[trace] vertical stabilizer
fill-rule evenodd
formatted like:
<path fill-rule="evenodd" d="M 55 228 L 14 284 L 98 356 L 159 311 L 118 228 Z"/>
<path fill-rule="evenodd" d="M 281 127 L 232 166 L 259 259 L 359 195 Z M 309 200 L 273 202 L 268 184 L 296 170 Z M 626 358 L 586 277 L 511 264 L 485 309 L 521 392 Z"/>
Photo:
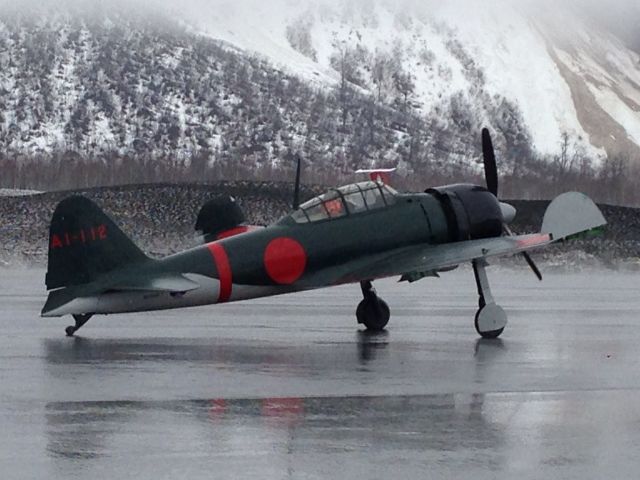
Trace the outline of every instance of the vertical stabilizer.
<path fill-rule="evenodd" d="M 105 274 L 126 266 L 149 259 L 115 224 L 95 203 L 82 196 L 72 196 L 59 203 L 53 215 L 50 227 L 48 265 L 46 284 L 49 290 L 70 286 L 90 283 Z"/>

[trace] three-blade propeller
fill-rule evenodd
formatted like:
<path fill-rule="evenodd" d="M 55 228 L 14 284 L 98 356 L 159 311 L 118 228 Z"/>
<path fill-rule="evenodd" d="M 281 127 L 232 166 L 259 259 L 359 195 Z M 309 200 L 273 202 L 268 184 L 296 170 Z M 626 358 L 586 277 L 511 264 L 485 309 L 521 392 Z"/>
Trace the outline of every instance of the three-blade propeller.
<path fill-rule="evenodd" d="M 488 128 L 482 129 L 482 144 L 485 178 L 487 189 L 498 199 L 498 174 L 495 153 L 491 136 Z M 504 232 L 509 236 L 514 236 L 508 225 L 515 217 L 516 211 L 514 207 L 504 202 L 500 202 L 504 222 L 503 227 Z M 542 275 L 539 269 L 531 257 L 527 252 L 523 252 L 522 255 L 538 279 L 542 281 Z"/>

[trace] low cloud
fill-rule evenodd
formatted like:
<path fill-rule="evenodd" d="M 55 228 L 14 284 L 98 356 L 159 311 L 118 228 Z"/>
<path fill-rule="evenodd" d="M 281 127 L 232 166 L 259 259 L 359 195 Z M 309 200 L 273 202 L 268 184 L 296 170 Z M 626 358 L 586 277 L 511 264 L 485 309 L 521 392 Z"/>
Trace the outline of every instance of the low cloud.
<path fill-rule="evenodd" d="M 34 12 L 39 14 L 60 12 L 90 14 L 104 14 L 123 13 L 133 10 L 143 13 L 169 14 L 173 17 L 182 14 L 201 16 L 213 15 L 224 16 L 224 12 L 244 4 L 264 7 L 266 0 L 0 0 L 0 12 L 18 12 L 24 14 Z M 553 16 L 555 11 L 566 13 L 567 9 L 576 17 L 587 16 L 597 24 L 605 26 L 609 30 L 640 48 L 640 1 L 636 0 L 528 0 L 483 0 L 488 8 L 504 5 L 521 5 L 530 11 Z M 292 9 L 299 10 L 301 5 L 318 6 L 329 6 L 337 9 L 346 8 L 352 9 L 369 8 L 372 3 L 383 3 L 396 9 L 421 11 L 426 13 L 443 5 L 442 0 L 280 0 L 278 7 L 290 5 Z M 475 3 L 479 0 L 447 0 L 447 6 L 459 4 L 463 16 L 465 3 Z"/>

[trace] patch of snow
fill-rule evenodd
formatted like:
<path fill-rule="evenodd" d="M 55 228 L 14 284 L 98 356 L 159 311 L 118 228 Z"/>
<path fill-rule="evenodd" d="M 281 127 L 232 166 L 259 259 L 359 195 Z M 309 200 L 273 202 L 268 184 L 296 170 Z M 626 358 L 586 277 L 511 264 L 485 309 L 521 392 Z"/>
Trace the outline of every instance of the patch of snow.
<path fill-rule="evenodd" d="M 334 83 L 338 78 L 333 70 L 323 68 L 311 59 L 294 50 L 286 39 L 286 26 L 300 11 L 301 6 L 286 0 L 274 0 L 267 2 L 256 0 L 246 0 L 235 2 L 224 0 L 214 0 L 208 1 L 193 0 L 184 2 L 179 11 L 172 12 L 181 18 L 196 31 L 215 39 L 221 40 L 244 50 L 257 53 L 266 57 L 277 65 L 294 72 L 310 81 L 317 82 Z"/>
<path fill-rule="evenodd" d="M 590 90 L 601 107 L 624 128 L 631 140 L 640 145 L 640 112 L 633 110 L 611 90 L 596 86 L 592 84 L 588 84 Z"/>
<path fill-rule="evenodd" d="M 0 197 L 14 197 L 27 196 L 34 195 L 42 193 L 42 192 L 34 190 L 12 189 L 6 189 L 0 188 Z"/>
<path fill-rule="evenodd" d="M 546 40 L 517 5 L 507 0 L 477 3 L 466 0 L 452 0 L 443 3 L 433 13 L 446 24 L 456 27 L 456 36 L 473 52 L 474 56 L 485 72 L 488 90 L 495 94 L 499 94 L 516 103 L 521 110 L 525 121 L 531 132 L 535 146 L 542 153 L 557 153 L 562 133 L 567 132 L 573 137 L 589 138 L 579 122 L 570 89 L 547 50 Z"/>
<path fill-rule="evenodd" d="M 640 145 L 640 111 L 633 109 L 621 96 L 640 106 L 640 66 L 633 68 L 633 59 L 638 58 L 636 54 L 627 50 L 622 52 L 613 48 L 609 49 L 600 57 L 595 57 L 594 52 L 583 47 L 573 55 L 557 49 L 558 55 L 562 62 L 574 73 L 583 78 L 587 86 L 601 108 L 622 127 L 633 142 Z M 606 42 L 606 38 L 599 41 L 601 45 Z"/>

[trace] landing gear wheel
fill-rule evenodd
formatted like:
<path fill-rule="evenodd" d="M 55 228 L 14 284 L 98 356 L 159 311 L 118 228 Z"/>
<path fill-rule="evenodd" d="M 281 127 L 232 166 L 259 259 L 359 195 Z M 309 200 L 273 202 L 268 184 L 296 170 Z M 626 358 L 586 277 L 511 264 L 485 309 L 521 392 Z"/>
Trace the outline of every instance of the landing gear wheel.
<path fill-rule="evenodd" d="M 75 326 L 70 326 L 66 327 L 65 332 L 68 337 L 73 337 L 76 332 L 85 324 L 90 320 L 93 314 L 77 314 L 73 316 L 75 322 Z"/>
<path fill-rule="evenodd" d="M 367 329 L 368 331 L 377 332 L 384 330 L 390 319 L 390 310 L 388 304 L 383 300 L 376 296 L 368 296 L 359 303 L 356 312 L 356 316 L 359 324 L 363 324 Z"/>
<path fill-rule="evenodd" d="M 483 339 L 497 339 L 503 332 L 506 326 L 507 320 L 506 314 L 502 308 L 494 303 L 492 304 L 488 304 L 479 309 L 476 314 L 474 324 L 477 332 Z"/>
<path fill-rule="evenodd" d="M 496 304 L 490 286 L 486 271 L 488 265 L 484 259 L 473 260 L 473 267 L 479 298 L 478 302 L 479 308 L 476 314 L 474 324 L 477 332 L 483 339 L 496 339 L 502 334 L 507 324 L 507 316 L 504 310 L 500 306 Z"/>

